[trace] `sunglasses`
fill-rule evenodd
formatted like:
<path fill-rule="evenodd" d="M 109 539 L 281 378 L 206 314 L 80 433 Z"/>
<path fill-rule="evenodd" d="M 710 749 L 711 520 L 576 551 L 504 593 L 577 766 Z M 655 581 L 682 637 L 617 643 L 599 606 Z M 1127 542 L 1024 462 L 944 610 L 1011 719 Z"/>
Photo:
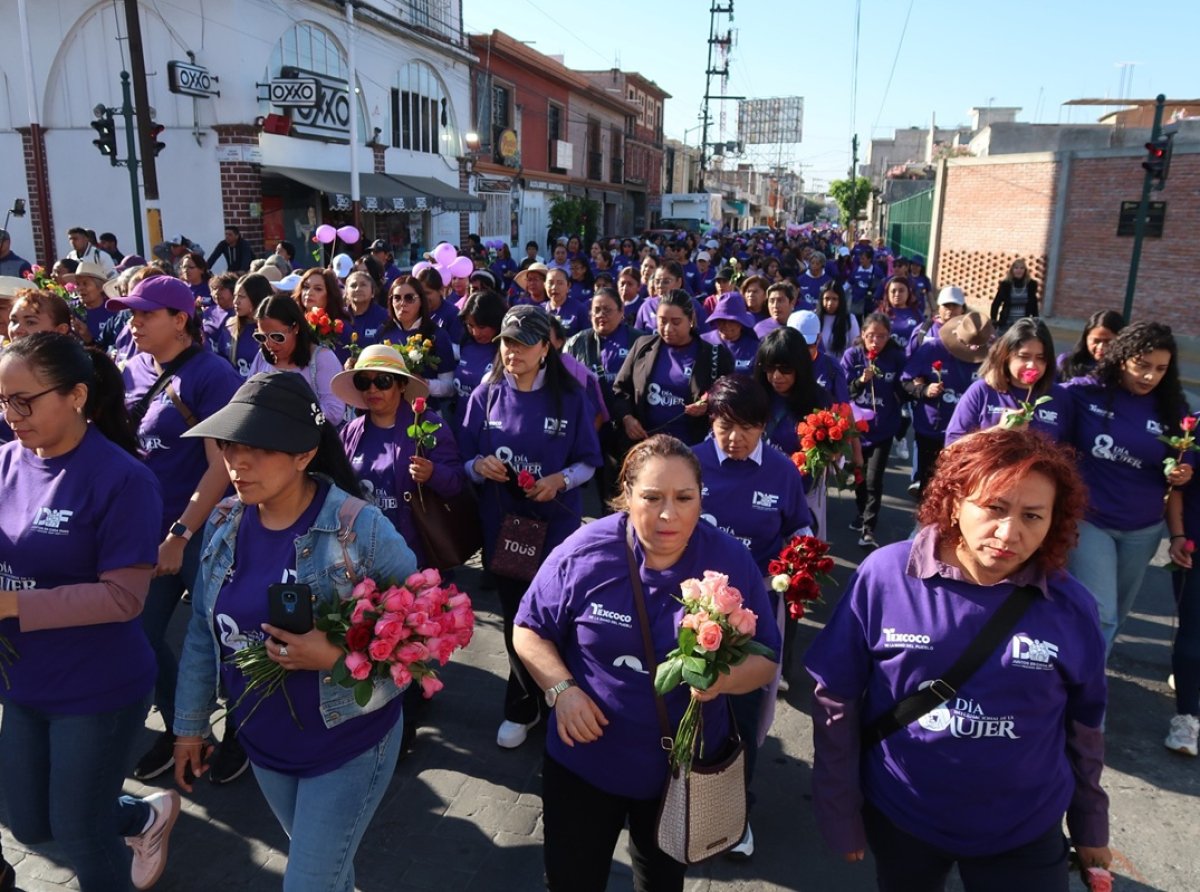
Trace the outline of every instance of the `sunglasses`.
<path fill-rule="evenodd" d="M 365 373 L 360 372 L 353 375 L 352 382 L 356 390 L 366 393 L 373 385 L 380 393 L 389 390 L 397 383 L 395 376 L 388 373 L 378 373 L 372 378 Z"/>
<path fill-rule="evenodd" d="M 278 344 L 283 344 L 287 340 L 288 334 L 280 332 L 273 332 L 265 333 L 257 331 L 252 334 L 253 339 L 260 344 L 265 344 L 269 340 Z"/>
<path fill-rule="evenodd" d="M 406 305 L 408 304 L 417 303 L 419 299 L 418 295 L 414 293 L 401 293 L 393 295 L 392 299 Z"/>

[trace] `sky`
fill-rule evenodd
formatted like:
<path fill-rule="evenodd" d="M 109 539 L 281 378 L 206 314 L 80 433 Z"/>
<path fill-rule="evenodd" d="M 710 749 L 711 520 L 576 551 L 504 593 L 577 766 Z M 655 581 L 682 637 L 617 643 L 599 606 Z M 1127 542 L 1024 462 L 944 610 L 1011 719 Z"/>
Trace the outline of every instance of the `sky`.
<path fill-rule="evenodd" d="M 1152 98 L 1161 91 L 1170 99 L 1200 99 L 1200 76 L 1183 35 L 1200 35 L 1200 1 L 1158 0 L 1143 7 L 1113 0 L 1006 0 L 966 3 L 947 0 L 828 0 L 821 4 L 801 4 L 791 0 L 609 0 L 595 5 L 545 0 L 462 0 L 465 31 L 478 34 L 498 29 L 548 55 L 563 55 L 566 66 L 578 69 L 620 68 L 639 72 L 672 94 L 665 107 L 665 135 L 696 144 L 704 93 L 711 6 L 733 7 L 733 18 L 719 16 L 718 34 L 735 30 L 724 94 L 754 98 L 804 96 L 803 142 L 791 146 L 748 147 L 743 161 L 764 165 L 781 163 L 804 174 L 807 189 L 823 189 L 831 179 L 845 178 L 851 164 L 850 135 L 858 133 L 862 161 L 871 138 L 888 138 L 896 128 L 927 127 L 933 115 L 939 128 L 968 124 L 970 107 L 1020 106 L 1017 120 L 1038 123 L 1091 123 L 1111 108 L 1062 106 L 1072 98 Z M 737 102 L 711 102 L 710 141 L 736 138 Z M 1139 9 L 1159 11 L 1153 27 L 1135 27 Z M 858 23 L 857 90 L 853 65 L 856 18 Z M 712 94 L 721 94 L 720 78 L 713 77 Z M 719 133 L 722 107 L 725 111 L 725 132 Z"/>

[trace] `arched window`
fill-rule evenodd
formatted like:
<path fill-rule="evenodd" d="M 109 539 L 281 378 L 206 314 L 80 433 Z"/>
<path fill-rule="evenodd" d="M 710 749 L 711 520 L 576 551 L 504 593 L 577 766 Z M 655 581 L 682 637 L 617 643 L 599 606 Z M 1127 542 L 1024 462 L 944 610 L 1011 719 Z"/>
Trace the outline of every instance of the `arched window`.
<path fill-rule="evenodd" d="M 316 74 L 321 94 L 316 108 L 299 107 L 292 109 L 293 136 L 308 136 L 345 142 L 348 134 L 348 63 L 342 48 L 333 35 L 318 25 L 300 22 L 286 31 L 275 44 L 268 65 L 268 80 L 278 77 L 310 77 Z M 361 100 L 356 102 L 360 137 L 366 133 L 366 117 Z M 334 93 L 333 101 L 329 101 L 328 93 Z"/>
<path fill-rule="evenodd" d="M 391 90 L 391 146 L 411 151 L 452 156 L 460 153 L 459 139 L 455 121 L 455 114 L 443 83 L 431 66 L 416 60 L 398 71 L 397 86 Z"/>

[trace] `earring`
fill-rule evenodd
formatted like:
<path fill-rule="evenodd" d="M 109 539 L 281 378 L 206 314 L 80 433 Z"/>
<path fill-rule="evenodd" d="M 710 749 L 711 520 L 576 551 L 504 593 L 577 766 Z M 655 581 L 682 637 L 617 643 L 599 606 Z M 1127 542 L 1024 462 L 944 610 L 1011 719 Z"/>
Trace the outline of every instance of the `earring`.
<path fill-rule="evenodd" d="M 539 360 L 539 368 L 544 368 L 546 364 L 546 357 L 544 354 Z"/>

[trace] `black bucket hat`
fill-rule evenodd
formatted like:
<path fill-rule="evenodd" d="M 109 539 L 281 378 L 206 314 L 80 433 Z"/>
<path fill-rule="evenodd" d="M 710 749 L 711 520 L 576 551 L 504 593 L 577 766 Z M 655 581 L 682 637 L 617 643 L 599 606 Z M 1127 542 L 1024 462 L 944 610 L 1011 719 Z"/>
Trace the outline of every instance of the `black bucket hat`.
<path fill-rule="evenodd" d="M 229 404 L 182 435 L 227 441 L 261 449 L 296 454 L 317 448 L 326 419 L 321 410 L 317 397 L 303 377 L 291 372 L 277 371 L 253 375 L 236 391 Z"/>

